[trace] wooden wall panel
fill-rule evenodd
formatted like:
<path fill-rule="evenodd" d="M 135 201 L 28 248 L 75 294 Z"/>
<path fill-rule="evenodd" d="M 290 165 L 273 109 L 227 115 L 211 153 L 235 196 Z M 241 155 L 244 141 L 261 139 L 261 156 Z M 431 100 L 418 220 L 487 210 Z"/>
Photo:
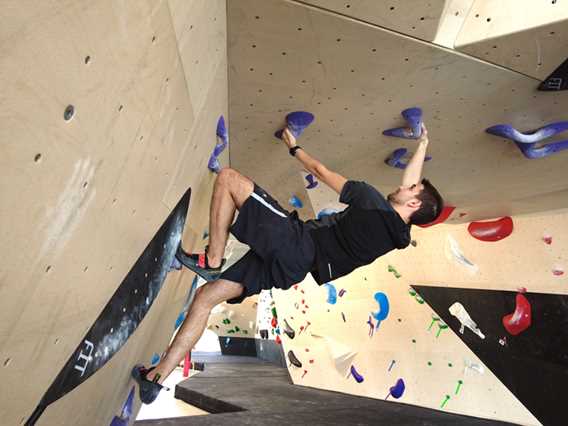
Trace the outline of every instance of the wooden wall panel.
<path fill-rule="evenodd" d="M 198 223 L 200 232 L 207 221 L 207 207 L 213 180 L 205 165 L 215 143 L 215 125 L 220 115 L 227 114 L 226 37 L 225 2 L 195 1 L 184 12 L 203 25 L 195 26 L 193 40 L 175 32 L 176 2 L 51 2 L 37 4 L 33 2 L 8 2 L 2 11 L 0 30 L 0 83 L 3 87 L 0 109 L 1 170 L 0 189 L 2 196 L 0 231 L 4 261 L 0 267 L 2 303 L 0 314 L 0 357 L 3 361 L 4 385 L 0 391 L 3 402 L 0 414 L 7 424 L 17 424 L 28 417 L 53 379 L 183 192 L 191 186 L 194 192 L 188 225 Z M 177 315 L 194 276 L 177 273 L 170 276 L 154 307 L 124 348 L 96 375 L 45 411 L 41 424 L 108 424 L 134 385 L 129 378 L 130 368 L 138 361 L 149 363 L 152 353 L 164 350 L 173 330 L 173 311 Z M 71 104 L 76 108 L 74 118 L 64 121 L 64 109 Z M 217 55 L 206 55 L 202 47 L 199 40 L 207 40 Z M 179 167 L 182 152 L 189 168 L 197 171 L 188 174 Z M 189 76 L 185 62 L 193 62 Z M 221 159 L 227 164 L 227 153 Z"/>

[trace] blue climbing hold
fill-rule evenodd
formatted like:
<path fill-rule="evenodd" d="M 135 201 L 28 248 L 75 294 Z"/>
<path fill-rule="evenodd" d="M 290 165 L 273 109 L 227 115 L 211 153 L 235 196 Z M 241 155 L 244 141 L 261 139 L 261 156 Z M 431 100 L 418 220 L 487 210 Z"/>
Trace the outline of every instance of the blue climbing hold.
<path fill-rule="evenodd" d="M 322 218 L 326 216 L 329 216 L 339 212 L 339 210 L 332 208 L 323 208 L 317 215 L 317 220 L 319 220 Z"/>
<path fill-rule="evenodd" d="M 389 313 L 389 302 L 386 294 L 380 292 L 376 292 L 374 297 L 379 306 L 379 311 L 372 313 L 373 317 L 377 321 L 376 328 L 377 329 L 379 328 L 380 322 L 384 320 L 388 317 Z"/>
<path fill-rule="evenodd" d="M 293 195 L 289 200 L 289 204 L 296 208 L 301 208 L 303 207 L 303 203 L 302 202 L 297 196 Z"/>
<path fill-rule="evenodd" d="M 154 353 L 151 359 L 151 365 L 155 365 L 155 364 L 159 363 L 160 359 L 160 356 L 156 353 Z"/>
<path fill-rule="evenodd" d="M 543 158 L 560 151 L 568 149 L 568 140 L 555 142 L 540 146 L 536 144 L 546 139 L 568 130 L 568 121 L 561 122 L 555 122 L 532 131 L 524 133 L 520 132 L 508 124 L 500 124 L 488 128 L 485 132 L 508 139 L 514 142 L 526 158 L 531 159 Z"/>
<path fill-rule="evenodd" d="M 337 291 L 335 287 L 332 283 L 327 283 L 323 285 L 328 288 L 328 294 L 327 303 L 332 304 L 336 304 L 337 300 Z"/>
<path fill-rule="evenodd" d="M 302 111 L 298 111 L 290 113 L 286 116 L 287 126 L 295 138 L 298 138 L 308 126 L 312 123 L 314 119 L 314 115 L 308 112 Z M 274 134 L 277 139 L 282 139 L 282 134 L 284 129 L 280 129 Z"/>
<path fill-rule="evenodd" d="M 405 385 L 404 381 L 402 378 L 398 379 L 395 385 L 391 387 L 390 388 L 390 394 L 393 398 L 398 399 L 404 394 L 405 389 Z"/>
<path fill-rule="evenodd" d="M 175 330 L 181 326 L 185 319 L 185 311 L 182 311 L 178 316 L 175 322 L 174 328 Z"/>
<path fill-rule="evenodd" d="M 385 161 L 386 164 L 392 167 L 402 169 L 404 170 L 408 164 L 408 160 L 407 156 L 408 150 L 405 148 L 399 148 L 392 152 L 388 158 Z M 433 158 L 430 156 L 426 156 L 424 161 L 429 161 Z"/>
<path fill-rule="evenodd" d="M 305 176 L 306 181 L 308 182 L 308 187 L 307 185 L 306 189 L 312 189 L 318 186 L 318 183 L 314 176 L 311 174 L 309 174 Z"/>
<path fill-rule="evenodd" d="M 417 107 L 412 107 L 414 108 L 409 108 L 402 111 L 401 114 L 406 121 L 408 126 L 404 127 L 394 128 L 383 131 L 383 135 L 402 138 L 409 139 L 417 139 L 421 136 L 422 132 L 422 118 L 423 114 L 421 109 Z"/>

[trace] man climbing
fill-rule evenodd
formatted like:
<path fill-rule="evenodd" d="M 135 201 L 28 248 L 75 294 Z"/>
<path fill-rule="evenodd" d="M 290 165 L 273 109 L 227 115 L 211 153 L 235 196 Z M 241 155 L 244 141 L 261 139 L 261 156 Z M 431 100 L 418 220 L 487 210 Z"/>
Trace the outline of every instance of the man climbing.
<path fill-rule="evenodd" d="M 146 369 L 138 364 L 131 373 L 140 386 L 140 398 L 145 403 L 151 403 L 159 393 L 163 381 L 194 346 L 204 331 L 212 308 L 223 302 L 236 303 L 265 289 L 276 288 L 286 289 L 301 282 L 309 272 L 320 285 L 343 276 L 394 249 L 403 249 L 410 244 L 410 225 L 433 222 L 443 210 L 443 199 L 427 179 L 420 179 L 428 143 L 427 129 L 423 126 L 416 151 L 405 169 L 401 186 L 385 198 L 372 186 L 364 182 L 350 180 L 328 169 L 296 144 L 296 139 L 287 128 L 281 137 L 289 148 L 289 153 L 301 162 L 304 168 L 340 195 L 339 201 L 348 205 L 344 211 L 305 222 L 299 219 L 296 211 L 290 213 L 254 182 L 233 169 L 225 168 L 221 170 L 215 182 L 210 210 L 209 244 L 203 254 L 188 254 L 180 247 L 176 255 L 179 261 L 209 282 L 198 289 L 185 319 L 164 358 L 154 368 Z M 229 232 L 251 248 L 240 260 L 223 272 L 224 254 Z M 232 225 L 236 210 L 240 212 Z"/>

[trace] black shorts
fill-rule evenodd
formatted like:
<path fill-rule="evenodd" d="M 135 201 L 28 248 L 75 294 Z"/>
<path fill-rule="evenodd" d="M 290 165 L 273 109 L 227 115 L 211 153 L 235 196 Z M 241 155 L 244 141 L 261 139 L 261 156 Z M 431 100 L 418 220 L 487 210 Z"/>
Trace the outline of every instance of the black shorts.
<path fill-rule="evenodd" d="M 245 298 L 258 293 L 264 289 L 276 288 L 287 289 L 303 280 L 313 267 L 315 256 L 315 246 L 309 231 L 303 222 L 299 219 L 296 211 L 291 213 L 279 205 L 277 201 L 255 183 L 253 192 L 245 201 L 241 207 L 237 219 L 230 229 L 231 233 L 241 242 L 248 245 L 250 249 L 241 259 L 222 273 L 220 278 L 229 280 L 242 284 L 245 288 L 240 297 L 226 301 L 233 304 L 242 302 Z"/>

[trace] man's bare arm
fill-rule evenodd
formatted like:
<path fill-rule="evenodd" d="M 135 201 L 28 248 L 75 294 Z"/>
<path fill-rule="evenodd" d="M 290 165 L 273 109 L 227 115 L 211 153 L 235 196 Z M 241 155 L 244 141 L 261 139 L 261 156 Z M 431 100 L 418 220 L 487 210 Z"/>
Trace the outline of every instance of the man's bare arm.
<path fill-rule="evenodd" d="M 301 162 L 305 169 L 315 176 L 319 180 L 331 188 L 340 195 L 344 185 L 347 181 L 347 179 L 339 174 L 328 169 L 319 161 L 315 159 L 302 149 L 298 149 L 294 157 Z M 287 128 L 283 133 L 283 140 L 289 148 L 296 146 L 296 141 L 293 135 L 289 131 Z"/>
<path fill-rule="evenodd" d="M 418 146 L 413 156 L 409 162 L 404 172 L 402 183 L 403 186 L 410 186 L 419 183 L 421 180 L 423 166 L 428 144 L 429 142 L 427 130 L 423 123 L 422 128 L 422 134 L 418 141 Z"/>

